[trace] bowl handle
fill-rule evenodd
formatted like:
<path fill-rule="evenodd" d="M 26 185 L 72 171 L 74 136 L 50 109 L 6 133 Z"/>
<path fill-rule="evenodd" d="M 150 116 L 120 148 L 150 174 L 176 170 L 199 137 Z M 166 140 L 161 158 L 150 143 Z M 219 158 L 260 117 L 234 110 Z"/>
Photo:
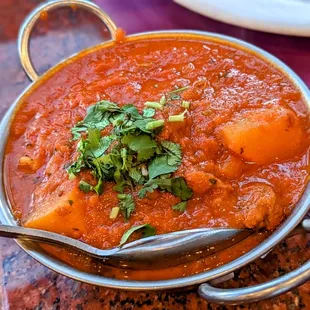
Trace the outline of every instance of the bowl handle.
<path fill-rule="evenodd" d="M 200 285 L 198 291 L 199 295 L 210 302 L 221 304 L 232 305 L 245 304 L 271 298 L 287 292 L 303 284 L 310 279 L 310 259 L 306 263 L 297 269 L 287 274 L 265 283 L 243 288 L 227 289 L 216 288 L 206 283 Z M 305 231 L 310 232 L 310 219 L 303 220 L 302 225 Z"/>
<path fill-rule="evenodd" d="M 86 0 L 53 0 L 39 5 L 28 15 L 22 24 L 19 31 L 18 38 L 18 49 L 20 60 L 24 70 L 29 78 L 29 79 L 33 81 L 37 80 L 39 76 L 34 67 L 30 56 L 29 43 L 30 35 L 33 28 L 36 22 L 40 17 L 42 13 L 50 11 L 62 7 L 67 7 L 69 6 L 82 8 L 94 14 L 98 17 L 104 22 L 108 29 L 111 34 L 112 39 L 115 40 L 117 27 L 108 15 L 100 9 L 97 5 Z"/>

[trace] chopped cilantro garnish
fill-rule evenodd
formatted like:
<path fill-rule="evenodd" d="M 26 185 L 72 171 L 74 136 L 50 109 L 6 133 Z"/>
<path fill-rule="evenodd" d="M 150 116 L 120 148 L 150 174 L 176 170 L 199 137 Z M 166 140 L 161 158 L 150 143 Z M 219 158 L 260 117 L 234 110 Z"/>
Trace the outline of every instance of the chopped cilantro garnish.
<path fill-rule="evenodd" d="M 79 189 L 86 193 L 93 191 L 100 195 L 104 190 L 104 183 L 108 181 L 116 182 L 113 189 L 118 192 L 119 203 L 118 207 L 127 221 L 135 208 L 135 202 L 131 192 L 135 191 L 136 186 L 143 186 L 139 192 L 139 197 L 144 197 L 147 192 L 151 192 L 157 188 L 171 193 L 185 201 L 192 196 L 192 192 L 182 177 L 171 178 L 169 174 L 175 172 L 181 164 L 182 155 L 180 145 L 169 141 L 159 141 L 155 138 L 164 124 L 164 120 L 154 119 L 155 110 L 150 107 L 144 109 L 141 115 L 135 106 L 128 104 L 121 107 L 111 101 L 101 101 L 88 108 L 86 117 L 71 129 L 74 140 L 80 139 L 77 145 L 77 157 L 75 162 L 66 167 L 70 179 L 74 177 L 84 170 L 89 171 L 93 179 L 90 184 L 84 180 L 79 181 Z M 156 103 L 162 108 L 165 103 L 166 97 L 162 96 L 159 103 L 155 102 L 147 102 L 146 106 Z M 101 132 L 107 126 L 111 127 L 110 135 L 102 136 Z"/>
<path fill-rule="evenodd" d="M 149 130 L 153 130 L 157 128 L 162 127 L 164 124 L 164 120 L 155 120 L 150 122 L 146 125 L 146 129 Z"/>
<path fill-rule="evenodd" d="M 137 184 L 141 184 L 144 179 L 143 177 L 142 168 L 140 167 L 132 167 L 129 171 L 129 175 Z"/>
<path fill-rule="evenodd" d="M 171 95 L 170 98 L 172 100 L 180 100 L 181 98 L 181 96 L 177 94 L 173 94 L 175 95 Z"/>
<path fill-rule="evenodd" d="M 158 102 L 154 102 L 147 101 L 144 105 L 149 108 L 157 109 L 161 109 L 160 110 L 164 107 Z"/>
<path fill-rule="evenodd" d="M 169 122 L 183 122 L 185 118 L 185 113 L 186 115 L 187 111 L 186 109 L 184 112 L 178 115 L 175 115 L 169 116 Z"/>
<path fill-rule="evenodd" d="M 177 211 L 184 212 L 185 210 L 187 205 L 187 201 L 183 201 L 173 206 L 172 209 Z"/>
<path fill-rule="evenodd" d="M 131 235 L 135 232 L 140 231 L 142 232 L 142 238 L 143 238 L 155 235 L 156 233 L 156 229 L 152 226 L 149 224 L 141 224 L 143 225 L 133 226 L 130 228 L 124 233 L 122 237 L 119 245 L 121 246 L 125 244 L 128 240 Z"/>
<path fill-rule="evenodd" d="M 143 117 L 153 117 L 155 114 L 156 110 L 152 108 L 145 108 L 143 111 Z"/>
<path fill-rule="evenodd" d="M 120 209 L 120 207 L 113 207 L 111 210 L 109 218 L 113 220 L 116 219 L 119 213 Z"/>
<path fill-rule="evenodd" d="M 84 192 L 86 193 L 90 192 L 93 188 L 90 184 L 82 180 L 79 183 L 79 189 Z"/>
<path fill-rule="evenodd" d="M 161 155 L 157 156 L 150 162 L 149 167 L 149 175 L 150 179 L 152 179 L 158 176 L 176 171 L 178 167 L 181 163 L 181 150 L 179 145 L 171 142 L 167 142 L 166 146 L 169 146 L 165 151 L 164 155 Z"/>
<path fill-rule="evenodd" d="M 73 127 L 71 131 L 73 135 L 73 140 L 77 140 L 80 136 L 81 132 L 85 131 L 89 128 L 96 128 L 99 130 L 101 130 L 108 126 L 111 122 L 111 118 L 112 112 L 114 115 L 120 113 L 120 109 L 118 105 L 109 101 L 103 100 L 88 108 L 87 115 L 84 120 L 78 123 Z"/>
<path fill-rule="evenodd" d="M 96 186 L 93 187 L 93 190 L 99 195 L 103 193 L 103 182 L 101 178 L 99 178 L 97 183 Z"/>
<path fill-rule="evenodd" d="M 192 191 L 187 185 L 183 177 L 177 177 L 173 178 L 170 178 L 154 179 L 147 182 L 144 186 L 139 192 L 138 194 L 140 198 L 146 197 L 145 196 L 147 192 L 153 192 L 155 189 L 160 188 L 161 190 L 165 190 L 171 193 L 185 201 L 191 198 L 192 196 Z"/>
<path fill-rule="evenodd" d="M 131 194 L 120 194 L 118 195 L 119 201 L 119 207 L 124 216 L 124 217 L 127 221 L 129 219 L 131 214 L 134 210 L 135 209 L 135 205 L 133 197 Z"/>
<path fill-rule="evenodd" d="M 146 160 L 150 158 L 151 158 L 154 153 L 157 146 L 157 144 L 155 140 L 150 137 L 152 136 L 145 134 L 141 134 L 137 136 L 129 134 L 125 136 L 124 136 L 121 142 L 129 147 L 129 149 L 137 153 L 137 160 L 140 161 Z"/>
<path fill-rule="evenodd" d="M 166 104 L 166 97 L 164 94 L 160 99 L 159 103 L 163 106 Z"/>
<path fill-rule="evenodd" d="M 188 101 L 183 100 L 181 104 L 183 108 L 184 107 L 185 109 L 189 109 L 190 105 L 190 102 Z"/>

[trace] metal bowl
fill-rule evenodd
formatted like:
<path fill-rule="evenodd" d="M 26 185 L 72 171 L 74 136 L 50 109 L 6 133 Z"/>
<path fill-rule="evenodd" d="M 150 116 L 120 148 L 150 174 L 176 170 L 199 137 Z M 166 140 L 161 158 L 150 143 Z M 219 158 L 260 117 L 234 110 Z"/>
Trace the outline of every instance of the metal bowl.
<path fill-rule="evenodd" d="M 255 248 L 238 258 L 220 267 L 187 277 L 166 280 L 146 281 L 120 280 L 92 274 L 74 268 L 57 259 L 50 256 L 34 243 L 16 241 L 26 252 L 42 264 L 59 273 L 74 279 L 91 284 L 120 289 L 141 291 L 148 290 L 165 290 L 199 285 L 199 294 L 210 301 L 229 304 L 246 303 L 273 297 L 292 289 L 310 279 L 310 261 L 298 269 L 286 275 L 267 283 L 245 288 L 235 289 L 217 289 L 205 283 L 222 277 L 246 265 L 271 250 L 293 230 L 302 220 L 309 210 L 310 204 L 310 187 L 308 183 L 300 200 L 288 218 L 266 239 Z M 0 142 L 0 172 L 3 177 L 3 163 L 5 146 L 9 131 L 11 119 L 23 98 L 61 68 L 79 57 L 80 53 L 55 66 L 40 77 L 38 75 L 33 67 L 29 53 L 29 39 L 32 28 L 43 10 L 46 12 L 60 7 L 74 5 L 85 9 L 95 14 L 107 25 L 113 40 L 117 28 L 111 19 L 94 4 L 84 0 L 57 0 L 41 4 L 27 17 L 20 30 L 18 46 L 22 64 L 28 76 L 34 82 L 25 89 L 12 105 L 1 122 L 0 127 L 2 138 Z M 195 31 L 160 31 L 135 34 L 128 37 L 130 41 L 148 38 L 177 37 L 201 39 L 216 42 L 228 43 L 239 49 L 253 53 L 276 67 L 296 85 L 310 109 L 310 93 L 307 87 L 295 73 L 281 61 L 265 51 L 246 42 L 222 35 L 207 32 Z M 3 178 L 0 179 L 0 221 L 7 225 L 18 225 L 11 211 L 10 205 L 5 193 Z M 114 41 L 109 41 L 82 51 L 83 55 L 111 46 Z"/>

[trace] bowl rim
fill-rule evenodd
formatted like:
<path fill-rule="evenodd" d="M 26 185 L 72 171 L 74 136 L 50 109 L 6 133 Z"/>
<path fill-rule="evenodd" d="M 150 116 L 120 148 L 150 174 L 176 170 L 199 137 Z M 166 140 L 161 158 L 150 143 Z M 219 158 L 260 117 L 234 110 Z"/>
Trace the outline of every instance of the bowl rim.
<path fill-rule="evenodd" d="M 140 281 L 134 280 L 125 280 L 115 279 L 82 271 L 70 266 L 59 260 L 45 253 L 37 246 L 33 243 L 22 241 L 16 241 L 19 246 L 27 253 L 45 266 L 56 272 L 79 281 L 91 284 L 113 288 L 129 290 L 137 290 L 141 291 L 171 289 L 197 285 L 225 275 L 244 266 L 268 252 L 291 232 L 299 223 L 307 213 L 310 207 L 310 186 L 308 182 L 305 188 L 301 198 L 291 213 L 272 234 L 257 246 L 248 252 L 230 262 L 216 268 L 185 277 L 165 280 Z M 308 88 L 298 75 L 279 59 L 262 49 L 244 41 L 228 36 L 210 32 L 191 30 L 164 30 L 162 31 L 155 31 L 138 33 L 128 36 L 126 42 L 146 39 L 167 38 L 194 39 L 200 39 L 207 42 L 214 42 L 227 44 L 239 49 L 255 54 L 260 58 L 270 63 L 290 79 L 300 91 L 309 109 L 310 109 L 310 93 Z M 4 153 L 8 136 L 11 121 L 23 98 L 60 69 L 80 57 L 83 57 L 98 50 L 112 46 L 114 42 L 110 40 L 88 48 L 62 61 L 43 74 L 39 79 L 32 83 L 18 96 L 1 121 L 0 126 L 0 131 L 2 135 L 0 142 L 0 223 L 8 225 L 18 225 L 12 214 L 9 201 L 6 195 L 4 185 Z"/>

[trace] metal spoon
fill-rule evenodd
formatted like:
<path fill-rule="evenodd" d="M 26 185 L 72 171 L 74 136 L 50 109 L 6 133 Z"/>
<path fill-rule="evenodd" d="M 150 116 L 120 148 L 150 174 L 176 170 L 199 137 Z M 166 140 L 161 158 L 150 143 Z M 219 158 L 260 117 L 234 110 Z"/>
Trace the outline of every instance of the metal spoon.
<path fill-rule="evenodd" d="M 144 238 L 133 242 L 128 243 L 122 246 L 106 250 L 99 249 L 77 240 L 56 233 L 17 226 L 12 226 L 0 225 L 0 236 L 10 238 L 15 238 L 24 241 L 33 241 L 45 243 L 72 249 L 104 261 L 107 265 L 137 269 L 153 269 L 174 266 L 194 260 L 198 258 L 214 254 L 233 245 L 249 236 L 254 232 L 250 230 L 223 228 L 206 228 L 186 230 Z"/>

